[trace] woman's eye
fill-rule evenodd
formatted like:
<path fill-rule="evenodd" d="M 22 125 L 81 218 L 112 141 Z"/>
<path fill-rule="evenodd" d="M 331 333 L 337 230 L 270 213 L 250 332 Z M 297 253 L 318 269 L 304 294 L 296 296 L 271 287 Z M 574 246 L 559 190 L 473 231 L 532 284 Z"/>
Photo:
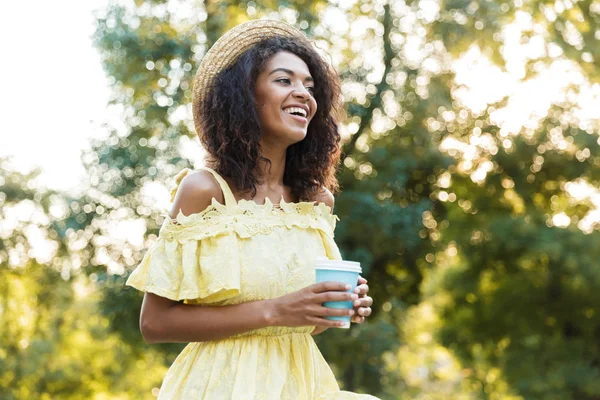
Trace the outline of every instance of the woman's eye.
<path fill-rule="evenodd" d="M 276 82 L 282 82 L 287 84 L 291 84 L 291 80 L 288 78 L 279 78 L 281 79 L 277 79 Z M 310 95 L 314 95 L 315 91 L 315 88 L 313 87 L 306 87 L 305 89 L 309 91 L 312 94 Z"/>

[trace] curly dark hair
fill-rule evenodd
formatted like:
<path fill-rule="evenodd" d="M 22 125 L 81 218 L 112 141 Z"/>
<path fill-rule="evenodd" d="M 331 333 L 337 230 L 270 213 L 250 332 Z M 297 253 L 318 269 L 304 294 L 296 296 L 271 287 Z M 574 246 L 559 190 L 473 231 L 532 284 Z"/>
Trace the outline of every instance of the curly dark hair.
<path fill-rule="evenodd" d="M 258 179 L 255 170 L 261 160 L 271 166 L 271 162 L 260 153 L 260 121 L 255 105 L 255 84 L 257 77 L 271 58 L 279 52 L 286 51 L 295 54 L 306 63 L 315 83 L 314 95 L 318 108 L 308 127 L 306 136 L 303 140 L 288 147 L 283 181 L 300 200 L 314 199 L 316 194 L 324 187 L 335 193 L 340 189 L 336 174 L 340 159 L 340 137 L 337 124 L 337 117 L 342 117 L 339 77 L 330 65 L 309 45 L 287 37 L 277 36 L 260 42 L 243 53 L 234 64 L 217 75 L 203 105 L 200 138 L 201 143 L 208 153 L 206 165 L 226 177 L 243 193 L 252 192 L 252 197 L 256 196 Z"/>

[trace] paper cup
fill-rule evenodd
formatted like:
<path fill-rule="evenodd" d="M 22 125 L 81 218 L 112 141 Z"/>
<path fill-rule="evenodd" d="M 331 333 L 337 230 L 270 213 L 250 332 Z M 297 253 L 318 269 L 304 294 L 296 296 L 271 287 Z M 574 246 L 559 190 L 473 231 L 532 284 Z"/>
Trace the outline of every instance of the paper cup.
<path fill-rule="evenodd" d="M 315 264 L 316 274 L 316 282 L 332 281 L 345 283 L 351 285 L 351 289 L 347 291 L 353 293 L 357 285 L 358 277 L 362 271 L 359 262 L 340 260 L 332 260 L 322 257 L 318 257 Z M 337 301 L 335 302 L 327 302 L 323 303 L 324 307 L 340 309 L 353 309 L 353 301 Z M 329 320 L 340 321 L 345 322 L 345 325 L 339 328 L 350 328 L 351 320 L 351 315 L 346 316 L 326 316 L 325 318 Z"/>

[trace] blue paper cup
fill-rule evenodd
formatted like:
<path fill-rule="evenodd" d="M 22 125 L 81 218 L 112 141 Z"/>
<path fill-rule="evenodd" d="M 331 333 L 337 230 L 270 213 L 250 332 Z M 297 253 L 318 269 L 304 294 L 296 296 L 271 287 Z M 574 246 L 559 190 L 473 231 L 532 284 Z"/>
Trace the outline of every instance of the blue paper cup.
<path fill-rule="evenodd" d="M 318 257 L 315 264 L 316 274 L 316 282 L 333 281 L 351 285 L 351 289 L 347 291 L 353 293 L 357 285 L 358 277 L 362 271 L 359 262 L 340 260 L 330 260 L 323 257 Z M 339 309 L 353 309 L 353 301 L 337 301 L 335 302 L 327 302 L 323 303 L 324 307 Z M 346 316 L 326 316 L 325 318 L 329 320 L 345 322 L 345 325 L 339 328 L 350 328 L 351 320 L 351 315 Z"/>

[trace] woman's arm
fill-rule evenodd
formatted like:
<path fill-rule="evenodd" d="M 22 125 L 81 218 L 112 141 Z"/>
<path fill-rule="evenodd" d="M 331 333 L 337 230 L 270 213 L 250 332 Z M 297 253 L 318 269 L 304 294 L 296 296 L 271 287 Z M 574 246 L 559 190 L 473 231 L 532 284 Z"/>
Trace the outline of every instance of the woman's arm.
<path fill-rule="evenodd" d="M 145 341 L 149 343 L 174 342 L 197 342 L 223 339 L 238 334 L 272 325 L 267 300 L 250 302 L 228 306 L 204 306 L 184 304 L 147 292 L 144 297 L 140 319 L 140 328 Z"/>
<path fill-rule="evenodd" d="M 328 309 L 321 306 L 324 301 L 346 301 L 351 300 L 343 284 L 330 282 L 317 284 L 298 292 L 276 299 L 262 300 L 227 306 L 209 306 L 184 304 L 152 293 L 145 293 L 140 318 L 140 328 L 145 341 L 149 343 L 170 342 L 197 342 L 223 339 L 234 335 L 269 326 L 317 326 L 312 335 L 318 334 L 330 327 L 337 326 L 337 322 L 320 318 L 327 315 L 334 316 L 347 315 L 347 310 Z M 223 204 L 223 195 L 219 186 L 210 173 L 206 171 L 196 171 L 184 177 L 178 188 L 170 215 L 173 219 L 180 211 L 185 215 L 201 212 L 209 206 L 213 197 Z M 326 203 L 332 207 L 331 197 Z"/>
<path fill-rule="evenodd" d="M 345 316 L 354 314 L 354 310 L 326 308 L 321 305 L 328 301 L 350 301 L 358 299 L 358 295 L 348 293 L 349 285 L 339 282 L 330 282 L 317 283 L 302 289 L 277 298 L 244 303 L 227 306 L 206 306 L 181 304 L 151 293 L 146 293 L 142 307 L 140 322 L 141 330 L 145 340 L 149 343 L 166 342 L 197 342 L 223 339 L 241 333 L 269 326 L 287 326 L 294 327 L 315 325 L 319 329 L 340 326 L 340 322 L 326 319 L 325 316 Z"/>
<path fill-rule="evenodd" d="M 167 342 L 188 342 L 216 340 L 263 327 L 268 326 L 269 322 L 265 301 L 250 302 L 237 305 L 218 307 L 201 306 L 185 304 L 162 297 L 152 293 L 145 293 L 140 318 L 140 327 L 143 337 L 148 343 Z M 223 194 L 218 183 L 208 171 L 193 171 L 184 177 L 178 187 L 170 214 L 171 218 L 175 218 L 180 211 L 186 216 L 201 212 L 209 206 L 213 198 L 224 204 Z"/>

